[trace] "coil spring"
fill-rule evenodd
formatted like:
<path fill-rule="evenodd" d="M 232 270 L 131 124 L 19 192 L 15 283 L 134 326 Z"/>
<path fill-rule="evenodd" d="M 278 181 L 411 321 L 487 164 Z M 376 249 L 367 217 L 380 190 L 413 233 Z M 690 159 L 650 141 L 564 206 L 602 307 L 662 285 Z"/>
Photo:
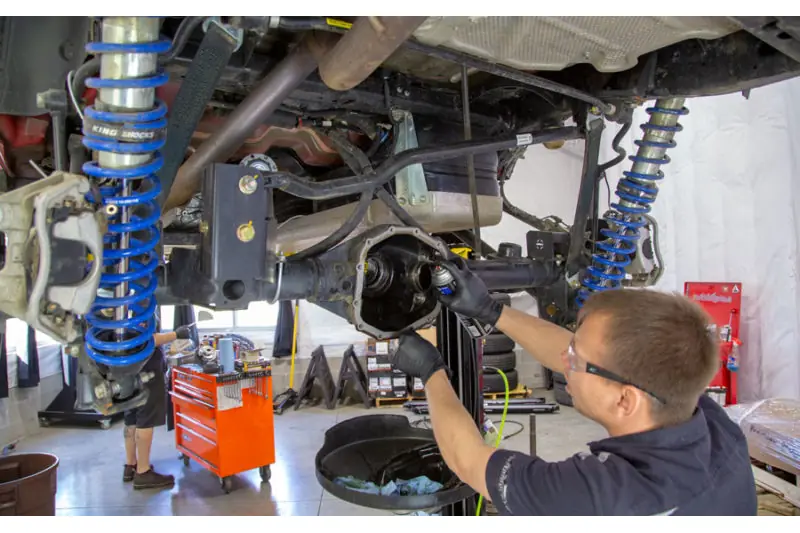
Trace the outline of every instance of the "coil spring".
<path fill-rule="evenodd" d="M 653 107 L 646 108 L 651 120 L 641 126 L 645 138 L 634 141 L 638 148 L 637 154 L 629 157 L 633 164 L 630 171 L 624 171 L 615 191 L 619 201 L 611 204 L 609 211 L 604 217 L 610 228 L 601 230 L 604 240 L 596 244 L 599 251 L 593 255 L 591 264 L 587 269 L 576 299 L 577 306 L 581 307 L 591 293 L 619 288 L 625 278 L 625 268 L 632 263 L 632 255 L 636 252 L 640 229 L 647 223 L 643 216 L 649 213 L 658 193 L 657 182 L 664 178 L 664 173 L 659 167 L 670 162 L 665 150 L 675 147 L 674 135 L 683 129 L 678 120 L 680 116 L 688 114 L 682 98 L 657 100 Z"/>
<path fill-rule="evenodd" d="M 84 174 L 99 180 L 99 189 L 103 204 L 117 206 L 117 214 L 110 218 L 107 233 L 104 238 L 104 268 L 97 297 L 87 320 L 90 327 L 86 335 L 86 351 L 95 362 L 111 367 L 123 367 L 143 363 L 154 352 L 154 344 L 156 300 L 153 296 L 157 287 L 156 270 L 160 262 L 156 251 L 160 238 L 158 226 L 160 210 L 156 200 L 162 189 L 156 174 L 163 166 L 163 158 L 159 151 L 165 144 L 167 106 L 156 99 L 150 109 L 134 109 L 118 106 L 108 111 L 89 106 L 85 109 L 83 145 L 92 151 L 133 156 L 151 156 L 146 162 L 133 166 L 111 166 L 93 162 L 83 165 Z M 141 54 L 158 54 L 166 52 L 172 43 L 168 40 L 148 42 L 127 43 L 93 42 L 86 46 L 87 52 L 95 54 L 136 54 L 141 61 Z M 146 76 L 120 79 L 91 78 L 86 81 L 87 87 L 97 89 L 154 89 L 168 82 L 168 75 L 157 70 Z M 110 297 L 105 294 L 127 285 L 124 294 Z M 127 308 L 112 320 L 107 315 Z M 133 25 L 139 23 L 131 18 L 122 22 Z M 134 184 L 139 185 L 137 192 L 133 192 Z M 135 232 L 140 238 L 131 237 Z"/>

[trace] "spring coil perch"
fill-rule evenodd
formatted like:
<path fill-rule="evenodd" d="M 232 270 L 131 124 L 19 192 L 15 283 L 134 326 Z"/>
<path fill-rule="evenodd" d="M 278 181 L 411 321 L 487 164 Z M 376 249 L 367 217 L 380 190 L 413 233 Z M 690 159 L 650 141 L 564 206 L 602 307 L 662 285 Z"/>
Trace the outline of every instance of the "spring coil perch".
<path fill-rule="evenodd" d="M 630 171 L 624 171 L 615 191 L 618 201 L 610 205 L 610 209 L 604 217 L 610 228 L 600 230 L 605 240 L 597 243 L 598 252 L 592 256 L 592 262 L 581 281 L 582 286 L 577 295 L 576 302 L 579 308 L 592 293 L 620 288 L 625 277 L 625 268 L 632 263 L 632 255 L 636 252 L 640 229 L 646 225 L 644 215 L 649 213 L 658 193 L 657 183 L 665 177 L 660 167 L 670 162 L 665 150 L 675 147 L 674 135 L 683 129 L 678 122 L 680 116 L 688 114 L 683 98 L 658 99 L 654 106 L 646 109 L 651 119 L 641 126 L 645 136 L 634 143 L 638 146 L 637 154 L 629 157 L 633 164 Z"/>
<path fill-rule="evenodd" d="M 103 273 L 94 306 L 86 319 L 90 327 L 86 335 L 86 352 L 96 363 L 115 368 L 131 366 L 135 372 L 153 354 L 154 346 L 157 276 L 160 210 L 156 200 L 162 189 L 156 174 L 163 165 L 163 159 L 159 151 L 165 144 L 167 106 L 155 98 L 155 89 L 168 81 L 168 76 L 158 70 L 157 55 L 170 49 L 171 41 L 159 39 L 160 19 L 148 17 L 108 17 L 103 19 L 102 42 L 88 43 L 86 50 L 101 57 L 100 77 L 86 80 L 87 87 L 99 90 L 95 104 L 85 108 L 83 145 L 96 153 L 95 161 L 84 164 L 83 173 L 97 180 L 103 204 L 113 206 L 104 243 Z"/>

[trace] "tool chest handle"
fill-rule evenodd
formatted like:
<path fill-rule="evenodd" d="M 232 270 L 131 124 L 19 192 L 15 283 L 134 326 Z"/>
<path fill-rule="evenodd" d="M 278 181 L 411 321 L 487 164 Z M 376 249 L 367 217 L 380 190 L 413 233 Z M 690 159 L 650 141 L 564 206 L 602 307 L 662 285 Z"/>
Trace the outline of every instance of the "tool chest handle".
<path fill-rule="evenodd" d="M 203 407 L 210 410 L 214 410 L 215 409 L 214 405 L 209 404 L 199 400 L 186 396 L 174 391 L 170 391 L 170 395 L 180 400 Z"/>

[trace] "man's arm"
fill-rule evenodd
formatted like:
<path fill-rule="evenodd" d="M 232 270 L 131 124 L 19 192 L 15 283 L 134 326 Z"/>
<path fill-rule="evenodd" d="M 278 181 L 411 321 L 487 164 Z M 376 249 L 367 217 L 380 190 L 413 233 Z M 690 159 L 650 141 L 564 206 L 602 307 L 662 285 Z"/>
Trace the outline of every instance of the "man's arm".
<path fill-rule="evenodd" d="M 495 326 L 521 345 L 541 363 L 550 370 L 561 371 L 562 367 L 560 360 L 561 353 L 568 347 L 572 333 L 561 327 L 503 305 L 491 297 L 483 281 L 472 273 L 462 261 L 445 262 L 440 265 L 451 273 L 454 279 L 455 288 L 453 293 L 448 295 L 438 294 L 439 299 L 451 310 L 462 315 L 475 318 L 486 324 Z"/>
<path fill-rule="evenodd" d="M 154 334 L 154 340 L 157 347 L 170 343 L 177 339 L 177 334 L 174 332 L 167 332 L 165 333 L 158 333 Z"/>
<path fill-rule="evenodd" d="M 445 462 L 458 478 L 486 498 L 490 498 L 486 482 L 486 475 L 488 462 L 495 449 L 485 444 L 475 423 L 456 395 L 444 370 L 439 370 L 430 377 L 425 387 L 426 394 L 434 436 Z"/>
<path fill-rule="evenodd" d="M 158 347 L 172 342 L 178 339 L 189 339 L 191 336 L 191 332 L 188 326 L 181 326 L 172 332 L 158 333 L 154 334 L 154 338 L 155 346 Z"/>
<path fill-rule="evenodd" d="M 572 335 L 570 331 L 540 318 L 535 317 L 509 307 L 505 305 L 495 326 L 520 345 L 544 366 L 557 372 L 562 372 L 561 354 L 569 345 Z"/>

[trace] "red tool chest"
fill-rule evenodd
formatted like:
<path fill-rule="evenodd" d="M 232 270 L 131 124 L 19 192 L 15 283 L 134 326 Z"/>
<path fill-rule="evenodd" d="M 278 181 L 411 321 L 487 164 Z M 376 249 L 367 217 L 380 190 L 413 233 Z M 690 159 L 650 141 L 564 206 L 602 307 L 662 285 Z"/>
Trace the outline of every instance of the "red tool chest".
<path fill-rule="evenodd" d="M 229 492 L 232 485 L 231 476 L 248 470 L 259 469 L 263 482 L 270 478 L 270 465 L 275 462 L 275 450 L 272 399 L 272 387 L 271 372 L 267 370 L 221 374 L 205 374 L 196 364 L 172 368 L 172 403 L 173 403 L 176 446 L 183 456 L 186 465 L 191 458 L 218 476 L 224 491 Z"/>

